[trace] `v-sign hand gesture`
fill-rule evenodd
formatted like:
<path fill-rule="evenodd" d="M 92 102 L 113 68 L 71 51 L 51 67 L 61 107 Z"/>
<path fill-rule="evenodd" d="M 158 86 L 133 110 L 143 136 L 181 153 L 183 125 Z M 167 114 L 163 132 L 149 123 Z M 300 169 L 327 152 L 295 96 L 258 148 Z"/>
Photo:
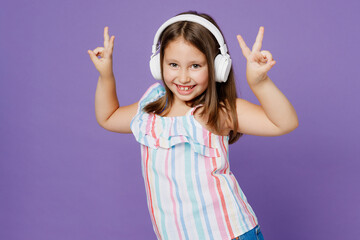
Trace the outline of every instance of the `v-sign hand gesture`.
<path fill-rule="evenodd" d="M 106 77 L 113 76 L 112 61 L 112 55 L 114 46 L 114 42 L 115 36 L 109 37 L 108 31 L 108 27 L 104 27 L 104 47 L 98 47 L 93 50 L 94 51 L 88 50 L 88 54 L 90 55 L 90 58 L 99 72 L 101 77 Z M 100 58 L 97 57 L 100 56 Z"/>
<path fill-rule="evenodd" d="M 251 50 L 248 48 L 243 39 L 240 35 L 236 35 L 241 48 L 243 54 L 247 60 L 247 64 L 246 75 L 249 85 L 254 85 L 268 78 L 267 73 L 275 64 L 277 62 L 272 58 L 272 54 L 268 51 L 265 50 L 261 51 L 262 43 L 264 32 L 264 27 L 260 27 L 256 40 Z"/>

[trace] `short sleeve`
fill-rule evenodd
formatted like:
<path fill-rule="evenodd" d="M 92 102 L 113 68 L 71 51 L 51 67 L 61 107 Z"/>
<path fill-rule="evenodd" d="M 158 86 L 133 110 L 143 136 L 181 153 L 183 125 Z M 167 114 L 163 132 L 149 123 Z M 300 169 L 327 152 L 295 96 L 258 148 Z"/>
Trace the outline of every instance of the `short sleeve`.
<path fill-rule="evenodd" d="M 138 104 L 138 108 L 137 113 L 139 113 L 147 104 L 155 101 L 165 95 L 165 88 L 159 83 L 155 83 L 149 87 L 140 99 Z"/>

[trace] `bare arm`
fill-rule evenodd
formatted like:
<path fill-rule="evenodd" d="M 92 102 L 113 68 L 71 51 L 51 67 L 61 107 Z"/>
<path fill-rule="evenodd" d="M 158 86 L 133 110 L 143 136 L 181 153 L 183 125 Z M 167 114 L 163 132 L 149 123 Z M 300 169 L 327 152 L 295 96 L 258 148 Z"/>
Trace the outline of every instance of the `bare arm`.
<path fill-rule="evenodd" d="M 127 106 L 120 107 L 119 104 L 116 92 L 116 87 L 115 80 L 112 68 L 112 55 L 114 44 L 114 35 L 109 40 L 108 27 L 104 27 L 104 47 L 99 47 L 92 51 L 88 50 L 89 55 L 100 75 L 99 77 L 95 95 L 95 112 L 97 121 L 99 125 L 108 130 L 111 131 L 123 133 L 131 133 L 130 126 L 131 119 L 135 116 L 137 109 L 137 103 Z M 100 60 L 97 56 L 101 56 Z"/>
<path fill-rule="evenodd" d="M 251 89 L 259 101 L 261 106 L 249 102 L 241 99 L 237 99 L 237 111 L 239 123 L 239 127 L 238 131 L 248 134 L 264 136 L 275 136 L 285 134 L 294 130 L 299 124 L 296 112 L 292 105 L 282 92 L 278 89 L 268 76 L 267 73 L 276 63 L 272 58 L 272 54 L 268 51 L 261 51 L 260 53 L 263 38 L 264 28 L 260 27 L 256 40 L 253 46 L 252 50 L 249 49 L 240 35 L 238 35 L 238 40 L 244 56 L 247 60 L 247 67 L 246 74 L 248 83 Z"/>
<path fill-rule="evenodd" d="M 97 122 L 101 125 L 106 122 L 119 106 L 119 104 L 116 92 L 116 87 L 115 80 L 114 76 L 111 76 L 103 78 L 99 75 L 95 96 L 95 111 Z"/>
<path fill-rule="evenodd" d="M 115 132 L 124 133 L 131 133 L 130 124 L 132 119 L 135 115 L 137 111 L 138 104 L 137 102 L 133 104 L 126 106 L 119 107 L 119 104 L 116 92 L 116 88 L 115 81 L 114 77 L 106 78 L 101 78 L 101 75 L 99 78 L 95 95 L 95 112 L 97 121 L 104 129 Z"/>
<path fill-rule="evenodd" d="M 281 132 L 286 133 L 291 131 L 295 129 L 298 125 L 298 120 L 296 112 L 293 106 L 285 96 L 268 77 L 256 85 L 250 86 L 253 92 L 259 101 L 261 105 L 264 112 L 271 122 L 281 130 Z"/>
<path fill-rule="evenodd" d="M 254 104 L 243 99 L 237 99 L 236 106 L 237 104 L 237 110 L 239 127 L 238 131 L 249 135 L 268 136 L 279 136 L 293 131 L 298 125 L 298 120 L 296 112 L 292 105 L 282 92 L 278 89 L 272 81 L 268 78 L 257 85 L 251 87 L 254 93 L 261 105 Z"/>

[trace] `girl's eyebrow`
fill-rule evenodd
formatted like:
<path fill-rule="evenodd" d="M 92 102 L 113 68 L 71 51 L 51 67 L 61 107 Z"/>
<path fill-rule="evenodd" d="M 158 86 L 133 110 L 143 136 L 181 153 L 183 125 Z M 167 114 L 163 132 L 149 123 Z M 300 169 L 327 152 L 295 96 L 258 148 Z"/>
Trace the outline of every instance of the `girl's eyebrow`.
<path fill-rule="evenodd" d="M 170 59 L 164 58 L 165 61 L 170 62 L 176 62 L 178 61 L 174 59 Z"/>
<path fill-rule="evenodd" d="M 196 63 L 199 64 L 203 64 L 207 63 L 206 59 L 205 61 L 198 60 L 194 60 L 189 62 L 188 63 L 188 64 L 192 64 Z M 179 62 L 175 59 L 163 59 L 167 62 Z"/>

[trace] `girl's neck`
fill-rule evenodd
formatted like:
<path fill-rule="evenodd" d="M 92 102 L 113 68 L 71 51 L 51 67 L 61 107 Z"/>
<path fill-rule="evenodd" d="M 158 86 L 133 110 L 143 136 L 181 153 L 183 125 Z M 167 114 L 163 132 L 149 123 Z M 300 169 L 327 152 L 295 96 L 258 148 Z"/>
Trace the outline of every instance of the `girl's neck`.
<path fill-rule="evenodd" d="M 174 101 L 174 102 L 171 107 L 171 108 L 166 111 L 161 115 L 165 117 L 168 117 L 183 116 L 192 108 L 184 103 L 185 102 L 181 103 Z"/>

